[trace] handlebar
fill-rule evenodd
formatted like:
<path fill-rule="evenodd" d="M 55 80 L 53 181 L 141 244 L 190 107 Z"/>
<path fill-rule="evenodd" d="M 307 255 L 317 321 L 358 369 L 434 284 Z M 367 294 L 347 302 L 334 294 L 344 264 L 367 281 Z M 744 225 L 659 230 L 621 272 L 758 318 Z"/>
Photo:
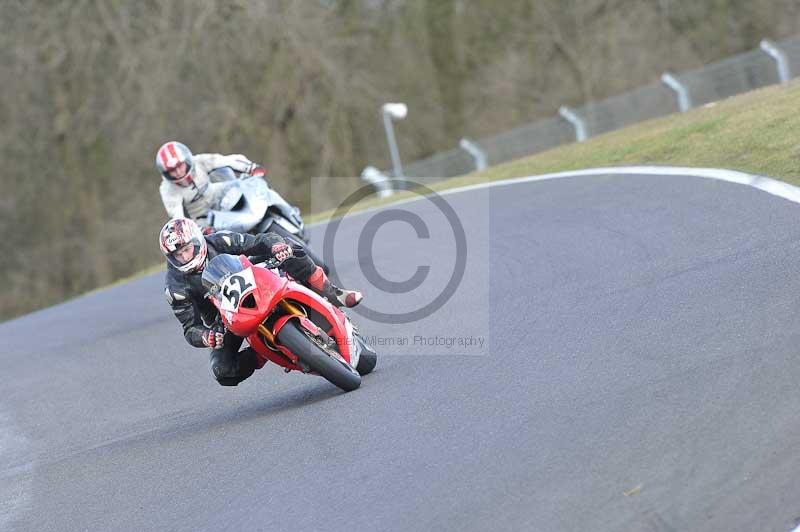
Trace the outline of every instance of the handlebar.
<path fill-rule="evenodd" d="M 274 269 L 280 266 L 281 262 L 277 261 L 274 257 L 261 255 L 263 256 L 255 256 L 249 257 L 250 261 L 255 266 L 261 266 L 265 267 L 269 269 Z"/>

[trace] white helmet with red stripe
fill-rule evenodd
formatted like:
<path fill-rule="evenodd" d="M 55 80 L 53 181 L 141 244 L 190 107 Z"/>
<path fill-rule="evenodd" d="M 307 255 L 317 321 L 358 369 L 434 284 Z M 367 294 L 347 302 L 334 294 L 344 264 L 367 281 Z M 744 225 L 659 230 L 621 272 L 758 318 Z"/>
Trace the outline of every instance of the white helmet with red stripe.
<path fill-rule="evenodd" d="M 156 166 L 164 179 L 177 185 L 182 186 L 188 186 L 192 181 L 193 159 L 192 153 L 187 146 L 179 142 L 171 141 L 162 145 L 157 152 L 156 161 Z"/>
<path fill-rule="evenodd" d="M 170 264 L 179 270 L 186 273 L 199 271 L 204 268 L 207 256 L 207 244 L 201 229 L 193 220 L 185 218 L 175 218 L 166 223 L 161 230 L 159 240 L 160 248 Z"/>

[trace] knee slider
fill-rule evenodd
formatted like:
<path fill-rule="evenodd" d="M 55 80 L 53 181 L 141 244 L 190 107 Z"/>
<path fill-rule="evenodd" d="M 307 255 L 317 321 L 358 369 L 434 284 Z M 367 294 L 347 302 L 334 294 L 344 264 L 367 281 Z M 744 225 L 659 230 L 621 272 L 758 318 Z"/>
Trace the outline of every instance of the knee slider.
<path fill-rule="evenodd" d="M 222 386 L 238 386 L 242 379 L 236 378 L 217 378 L 217 382 Z"/>
<path fill-rule="evenodd" d="M 235 359 L 229 356 L 225 356 L 224 352 L 218 351 L 213 351 L 211 358 L 211 369 L 215 378 L 219 381 L 236 377 L 237 371 L 237 365 Z"/>
<path fill-rule="evenodd" d="M 235 357 L 225 356 L 212 356 L 211 368 L 215 378 L 220 385 L 225 386 L 235 386 L 252 375 L 256 368 L 256 357 L 255 352 L 248 348 Z"/>
<path fill-rule="evenodd" d="M 234 364 L 227 364 L 220 361 L 216 363 L 212 363 L 212 372 L 217 380 L 219 381 L 223 379 L 235 377 L 237 372 Z"/>

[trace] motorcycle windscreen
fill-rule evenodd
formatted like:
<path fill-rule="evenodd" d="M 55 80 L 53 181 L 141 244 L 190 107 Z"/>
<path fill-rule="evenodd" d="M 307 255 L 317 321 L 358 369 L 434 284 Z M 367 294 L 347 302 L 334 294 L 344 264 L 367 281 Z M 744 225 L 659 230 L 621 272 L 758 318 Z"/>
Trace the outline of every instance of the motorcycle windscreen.
<path fill-rule="evenodd" d="M 217 296 L 226 279 L 233 274 L 243 271 L 244 267 L 241 262 L 238 256 L 226 254 L 220 254 L 209 261 L 205 267 L 202 276 L 202 283 L 212 296 Z"/>

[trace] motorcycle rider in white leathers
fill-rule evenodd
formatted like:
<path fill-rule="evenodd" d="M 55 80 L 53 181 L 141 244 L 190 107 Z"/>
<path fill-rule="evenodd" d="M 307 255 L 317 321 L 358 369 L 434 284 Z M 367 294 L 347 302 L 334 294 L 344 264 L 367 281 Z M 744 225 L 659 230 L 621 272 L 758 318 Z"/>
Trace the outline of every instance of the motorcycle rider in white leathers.
<path fill-rule="evenodd" d="M 166 212 L 171 219 L 186 217 L 194 220 L 202 227 L 208 226 L 207 214 L 217 204 L 228 188 L 227 181 L 221 181 L 211 173 L 215 170 L 228 167 L 241 176 L 264 176 L 266 172 L 263 167 L 251 161 L 242 154 L 226 155 L 207 153 L 193 155 L 187 146 L 179 142 L 171 141 L 162 145 L 157 152 L 155 164 L 162 177 L 160 193 Z"/>

